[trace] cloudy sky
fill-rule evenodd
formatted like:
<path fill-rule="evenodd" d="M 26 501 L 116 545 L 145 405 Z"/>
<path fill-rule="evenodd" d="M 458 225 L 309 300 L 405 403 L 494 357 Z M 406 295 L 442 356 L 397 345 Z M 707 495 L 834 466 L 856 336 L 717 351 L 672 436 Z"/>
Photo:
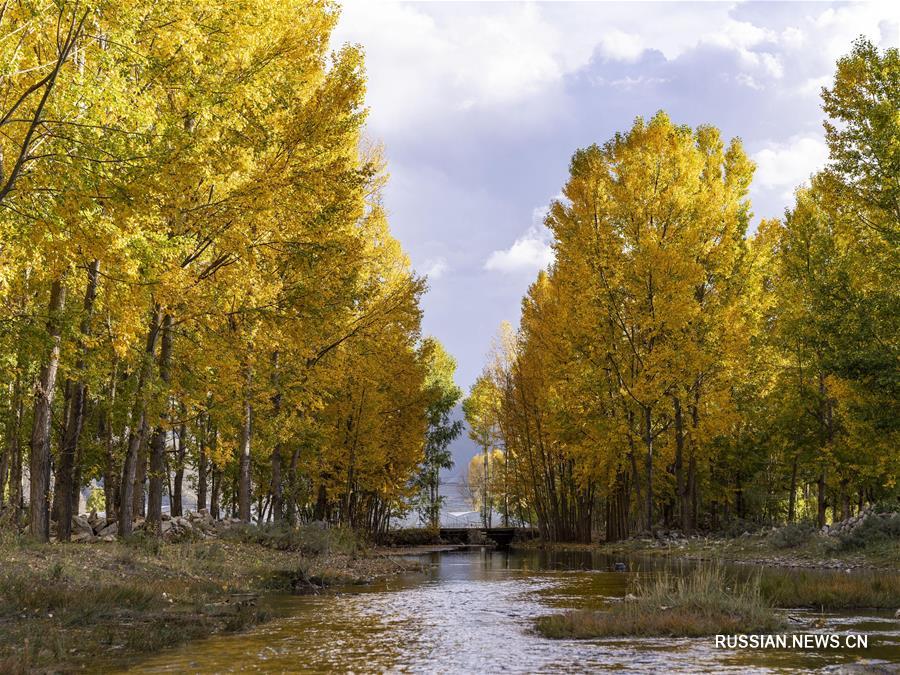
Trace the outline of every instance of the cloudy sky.
<path fill-rule="evenodd" d="M 424 331 L 439 338 L 459 362 L 457 382 L 467 388 L 479 373 L 500 321 L 518 322 L 520 299 L 538 270 L 552 259 L 548 235 L 541 222 L 547 205 L 565 183 L 570 155 L 579 147 L 602 142 L 630 126 L 636 116 L 649 117 L 662 108 L 678 123 L 718 125 L 726 138 L 739 136 L 758 166 L 753 188 L 754 220 L 782 215 L 795 187 L 826 161 L 819 93 L 855 37 L 862 34 L 883 47 L 900 44 L 900 3 L 823 4 L 819 3 L 408 3 L 346 0 L 333 44 L 358 43 L 365 49 L 369 86 L 369 136 L 385 145 L 391 178 L 385 199 L 394 232 L 430 286 L 424 301 Z"/>

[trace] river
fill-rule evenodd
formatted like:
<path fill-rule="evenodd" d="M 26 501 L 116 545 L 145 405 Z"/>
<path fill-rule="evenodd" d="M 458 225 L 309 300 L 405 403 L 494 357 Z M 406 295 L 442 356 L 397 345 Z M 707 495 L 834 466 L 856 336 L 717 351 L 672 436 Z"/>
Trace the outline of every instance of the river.
<path fill-rule="evenodd" d="M 891 612 L 855 614 L 825 614 L 824 632 L 868 634 L 870 649 L 853 651 L 743 650 L 715 649 L 713 639 L 612 639 L 585 641 L 544 639 L 531 630 L 534 617 L 568 608 L 601 606 L 609 597 L 623 597 L 634 575 L 653 574 L 659 563 L 629 559 L 626 572 L 615 572 L 613 559 L 588 552 L 502 551 L 485 549 L 427 555 L 431 567 L 426 573 L 405 575 L 347 592 L 326 592 L 318 595 L 274 597 L 267 600 L 279 618 L 243 633 L 216 636 L 167 650 L 134 665 L 129 672 L 349 672 L 532 673 L 617 671 L 687 673 L 712 672 L 848 672 L 840 668 L 883 666 L 891 673 L 900 661 L 900 625 Z"/>

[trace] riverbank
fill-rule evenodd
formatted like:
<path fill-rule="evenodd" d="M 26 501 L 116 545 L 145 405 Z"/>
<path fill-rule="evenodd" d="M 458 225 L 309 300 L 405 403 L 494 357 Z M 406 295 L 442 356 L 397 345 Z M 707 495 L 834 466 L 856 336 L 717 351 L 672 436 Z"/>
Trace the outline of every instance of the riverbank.
<path fill-rule="evenodd" d="M 857 538 L 863 544 L 857 547 L 845 546 L 846 540 L 807 530 L 799 533 L 796 528 L 780 528 L 733 538 L 699 537 L 684 538 L 677 533 L 599 545 L 569 544 L 537 545 L 556 551 L 580 551 L 607 559 L 611 569 L 641 569 L 648 564 L 660 570 L 663 579 L 671 579 L 668 570 L 675 570 L 688 581 L 673 593 L 666 583 L 650 588 L 637 577 L 623 603 L 612 603 L 600 610 L 576 610 L 540 618 L 535 628 L 547 638 L 590 638 L 627 635 L 685 637 L 714 634 L 759 632 L 761 626 L 772 632 L 790 609 L 803 609 L 821 613 L 828 611 L 900 611 L 900 540 L 891 537 Z"/>
<path fill-rule="evenodd" d="M 619 636 L 642 637 L 695 637 L 720 634 L 747 634 L 779 632 L 786 627 L 814 629 L 822 626 L 821 613 L 838 611 L 891 611 L 900 617 L 900 574 L 874 570 L 795 569 L 763 566 L 729 567 L 721 562 L 667 565 L 660 559 L 645 558 L 654 568 L 660 561 L 664 564 L 651 577 L 636 575 L 629 584 L 629 592 L 622 598 L 607 599 L 601 609 L 581 609 L 540 617 L 534 624 L 539 633 L 550 638 L 594 638 Z M 640 562 L 632 559 L 626 568 Z"/>
<path fill-rule="evenodd" d="M 618 542 L 593 544 L 531 542 L 516 545 L 523 548 L 532 547 L 571 550 L 595 551 L 603 554 L 627 556 L 645 556 L 707 562 L 719 561 L 737 564 L 761 565 L 771 567 L 851 570 L 864 569 L 900 572 L 900 538 L 876 541 L 857 548 L 844 548 L 832 537 L 812 534 L 794 544 L 786 546 L 775 530 L 766 532 L 748 534 L 733 538 L 712 535 L 686 537 L 678 535 L 653 538 L 648 537 L 634 538 Z"/>
<path fill-rule="evenodd" d="M 795 546 L 780 547 L 770 534 L 753 534 L 734 538 L 699 537 L 658 540 L 646 538 L 599 545 L 597 550 L 612 554 L 664 556 L 700 561 L 724 561 L 734 563 L 783 567 L 787 568 L 862 569 L 900 571 L 900 540 L 882 542 L 856 549 L 842 549 L 829 537 L 816 535 Z"/>
<path fill-rule="evenodd" d="M 262 598 L 266 592 L 316 592 L 326 587 L 366 583 L 395 574 L 418 569 L 420 564 L 381 552 L 357 550 L 355 546 L 325 546 L 319 541 L 316 553 L 281 549 L 261 543 L 249 530 L 246 536 L 174 542 L 138 537 L 126 543 L 35 545 L 21 539 L 0 543 L 0 673 L 51 672 L 97 668 L 99 664 L 124 663 L 136 656 L 216 633 L 242 630 L 270 618 Z"/>

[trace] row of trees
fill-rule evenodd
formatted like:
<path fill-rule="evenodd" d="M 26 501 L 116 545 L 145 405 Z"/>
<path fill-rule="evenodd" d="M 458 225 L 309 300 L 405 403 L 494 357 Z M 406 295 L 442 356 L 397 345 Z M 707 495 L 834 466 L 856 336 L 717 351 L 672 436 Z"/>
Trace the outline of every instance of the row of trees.
<path fill-rule="evenodd" d="M 451 379 L 455 365 L 435 340 L 420 338 L 420 298 L 424 287 L 388 229 L 380 194 L 386 176 L 378 149 L 363 143 L 365 77 L 360 50 L 348 46 L 331 55 L 327 44 L 338 14 L 332 3 L 313 0 L 266 1 L 82 0 L 51 3 L 6 2 L 0 10 L 0 367 L 3 440 L 0 458 L 0 497 L 6 517 L 45 541 L 56 519 L 59 539 L 67 539 L 80 487 L 101 479 L 108 516 L 118 518 L 120 535 L 129 535 L 135 515 L 145 512 L 149 531 L 160 529 L 164 491 L 179 514 L 186 471 L 195 477 L 198 506 L 248 520 L 317 518 L 377 531 L 416 492 L 415 475 L 433 473 L 434 456 L 423 467 L 425 444 L 442 449 L 447 403 L 460 397 Z"/>
<path fill-rule="evenodd" d="M 796 205 L 780 220 L 765 221 L 748 237 L 751 209 L 748 193 L 754 168 L 737 139 L 726 145 L 714 127 L 678 127 L 662 112 L 604 144 L 575 152 L 563 198 L 553 203 L 545 223 L 554 235 L 555 263 L 532 284 L 523 302 L 520 329 L 503 328 L 487 366 L 464 404 L 472 435 L 498 466 L 489 472 L 492 508 L 506 518 L 535 522 L 549 539 L 588 540 L 598 528 L 611 541 L 664 524 L 688 530 L 719 527 L 735 518 L 772 523 L 810 517 L 821 525 L 877 499 L 896 498 L 900 473 L 900 413 L 898 399 L 900 343 L 900 117 L 900 56 L 895 48 L 882 52 L 862 38 L 839 63 L 833 87 L 823 92 L 830 163 L 796 194 Z"/>

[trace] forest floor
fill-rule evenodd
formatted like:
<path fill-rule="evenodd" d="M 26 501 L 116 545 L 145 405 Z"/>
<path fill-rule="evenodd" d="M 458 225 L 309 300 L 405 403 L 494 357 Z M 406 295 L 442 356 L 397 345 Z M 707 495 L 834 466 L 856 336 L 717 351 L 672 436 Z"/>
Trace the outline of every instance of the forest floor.
<path fill-rule="evenodd" d="M 139 537 L 127 542 L 84 544 L 33 544 L 19 538 L 0 543 L 0 673 L 96 670 L 100 664 L 125 664 L 136 656 L 214 633 L 241 630 L 270 618 L 259 598 L 267 592 L 313 592 L 324 587 L 366 583 L 387 576 L 420 568 L 416 561 L 395 558 L 378 551 L 322 551 L 313 554 L 273 548 L 254 541 L 235 538 L 171 543 Z"/>

